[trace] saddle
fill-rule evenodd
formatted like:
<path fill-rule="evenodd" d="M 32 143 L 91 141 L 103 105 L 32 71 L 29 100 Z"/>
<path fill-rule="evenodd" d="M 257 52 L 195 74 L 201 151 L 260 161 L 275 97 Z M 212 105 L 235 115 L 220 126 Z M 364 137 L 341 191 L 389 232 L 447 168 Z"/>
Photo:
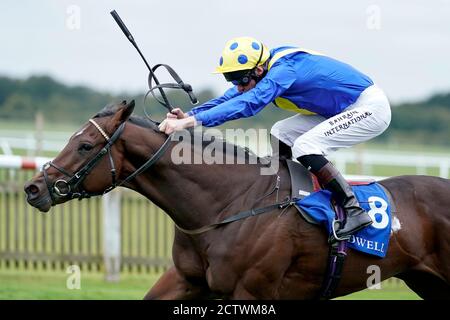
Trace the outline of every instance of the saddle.
<path fill-rule="evenodd" d="M 307 170 L 304 166 L 297 162 L 292 160 L 286 160 L 287 167 L 289 172 L 291 183 L 291 200 L 300 200 L 314 192 L 318 191 L 322 189 L 316 177 Z M 372 178 L 367 180 L 362 180 L 348 181 L 350 185 L 354 186 L 357 185 L 367 185 L 375 181 Z M 308 216 L 302 209 L 295 205 L 297 209 L 304 219 L 308 222 L 314 224 L 318 224 Z M 336 212 L 336 206 L 335 209 Z"/>
<path fill-rule="evenodd" d="M 285 160 L 288 168 L 291 181 L 291 199 L 301 199 L 309 195 L 313 192 L 318 191 L 322 189 L 316 177 L 307 170 L 304 166 L 297 162 L 292 160 Z M 365 180 L 348 180 L 348 183 L 352 186 L 367 185 L 372 183 L 376 180 L 372 179 Z"/>

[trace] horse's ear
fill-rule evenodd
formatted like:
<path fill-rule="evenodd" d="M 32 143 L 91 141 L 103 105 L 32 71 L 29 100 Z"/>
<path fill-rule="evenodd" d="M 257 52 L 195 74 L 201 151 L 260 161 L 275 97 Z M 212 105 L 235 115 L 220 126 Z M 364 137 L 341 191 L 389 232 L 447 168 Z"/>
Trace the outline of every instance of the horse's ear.
<path fill-rule="evenodd" d="M 120 106 L 115 115 L 114 116 L 114 123 L 121 123 L 127 121 L 133 112 L 135 104 L 135 100 L 131 100 L 128 104 L 124 101 L 118 106 Z"/>
<path fill-rule="evenodd" d="M 134 99 L 129 102 L 129 103 L 125 105 L 125 111 L 123 117 L 125 117 L 126 118 L 122 120 L 124 121 L 128 120 L 128 119 L 131 115 L 133 112 L 135 105 L 135 101 Z"/>

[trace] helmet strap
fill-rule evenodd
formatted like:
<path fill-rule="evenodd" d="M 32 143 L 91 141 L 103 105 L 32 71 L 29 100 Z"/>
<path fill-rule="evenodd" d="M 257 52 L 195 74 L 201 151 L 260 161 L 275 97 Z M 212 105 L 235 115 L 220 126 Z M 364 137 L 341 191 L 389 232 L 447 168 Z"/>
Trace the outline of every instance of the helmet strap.
<path fill-rule="evenodd" d="M 264 51 L 264 47 L 262 43 L 260 43 L 261 47 L 261 51 L 257 62 L 250 75 L 252 79 L 254 79 L 256 82 L 257 83 L 263 78 L 264 78 L 267 73 L 267 69 L 264 65 L 266 64 L 263 64 L 264 72 L 260 75 L 258 76 L 256 72 L 256 69 L 262 58 Z"/>
<path fill-rule="evenodd" d="M 264 49 L 264 47 L 262 43 L 260 43 L 261 47 L 261 51 L 257 62 L 255 66 L 255 68 L 257 67 L 261 60 L 263 55 Z"/>

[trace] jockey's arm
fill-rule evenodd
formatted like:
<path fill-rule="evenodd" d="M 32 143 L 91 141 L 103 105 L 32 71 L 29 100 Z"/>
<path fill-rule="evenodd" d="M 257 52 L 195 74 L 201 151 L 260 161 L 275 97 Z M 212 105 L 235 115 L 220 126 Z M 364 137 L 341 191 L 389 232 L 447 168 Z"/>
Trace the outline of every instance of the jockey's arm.
<path fill-rule="evenodd" d="M 294 82 L 296 78 L 295 70 L 288 63 L 282 67 L 278 68 L 273 67 L 269 73 L 252 89 L 228 99 L 220 104 L 214 105 L 218 100 L 212 103 L 197 107 L 194 112 L 188 113 L 186 118 L 180 119 L 165 119 L 159 126 L 160 131 L 170 134 L 175 131 L 186 129 L 200 124 L 209 127 L 217 126 L 228 121 L 252 116 L 256 114 L 275 99 L 286 91 Z M 233 88 L 228 91 L 232 92 Z"/>
<path fill-rule="evenodd" d="M 225 102 L 238 95 L 239 93 L 236 88 L 237 87 L 232 87 L 226 91 L 222 96 L 212 99 L 202 104 L 197 107 L 192 108 L 191 111 L 185 112 L 179 108 L 175 108 L 170 112 L 166 114 L 167 119 L 183 119 L 192 116 L 197 113 L 210 109 L 220 104 Z"/>
<path fill-rule="evenodd" d="M 204 126 L 211 127 L 219 125 L 227 121 L 235 119 L 249 117 L 257 113 L 261 110 L 274 99 L 270 93 L 275 90 L 260 90 L 265 88 L 266 86 L 260 86 L 265 79 L 263 79 L 256 87 L 229 100 L 206 110 L 186 117 L 181 119 L 172 118 L 168 116 L 159 126 L 160 131 L 170 134 L 175 131 L 179 131 L 188 128 L 196 126 L 200 124 Z"/>
<path fill-rule="evenodd" d="M 185 114 L 188 116 L 192 116 L 200 112 L 202 112 L 208 110 L 229 100 L 239 95 L 239 93 L 236 87 L 231 87 L 233 88 L 228 89 L 222 96 L 212 99 L 206 102 L 199 106 L 193 108 L 188 112 Z"/>
<path fill-rule="evenodd" d="M 239 93 L 236 87 L 232 87 L 225 92 L 222 96 L 212 99 L 204 103 L 199 106 L 193 108 L 188 112 L 184 113 L 180 108 L 176 108 L 166 115 L 168 119 L 183 119 L 194 115 L 200 112 L 205 111 L 229 100 L 238 95 Z"/>
<path fill-rule="evenodd" d="M 243 118 L 250 117 L 258 113 L 267 105 L 275 100 L 279 96 L 283 94 L 294 82 L 296 78 L 295 72 L 291 66 L 289 65 L 280 68 L 273 68 L 254 88 L 235 97 L 221 104 L 204 111 L 194 114 L 196 122 L 208 127 L 216 126 L 228 121 Z"/>

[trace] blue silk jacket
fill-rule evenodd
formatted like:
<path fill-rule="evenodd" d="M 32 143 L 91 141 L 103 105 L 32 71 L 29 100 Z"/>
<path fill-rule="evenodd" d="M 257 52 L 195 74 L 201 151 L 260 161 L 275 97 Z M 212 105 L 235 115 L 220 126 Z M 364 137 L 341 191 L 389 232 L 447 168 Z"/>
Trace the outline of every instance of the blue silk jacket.
<path fill-rule="evenodd" d="M 252 116 L 261 111 L 264 107 L 272 102 L 278 107 L 303 114 L 318 114 L 324 117 L 328 118 L 340 113 L 346 108 L 357 100 L 362 91 L 374 84 L 370 78 L 346 63 L 341 62 L 316 52 L 301 48 L 287 47 L 280 47 L 271 50 L 268 74 L 252 89 L 243 93 L 239 93 L 236 87 L 230 88 L 221 96 L 192 109 L 187 115 L 194 115 L 197 121 L 202 122 L 202 126 L 216 126 L 228 121 Z"/>

